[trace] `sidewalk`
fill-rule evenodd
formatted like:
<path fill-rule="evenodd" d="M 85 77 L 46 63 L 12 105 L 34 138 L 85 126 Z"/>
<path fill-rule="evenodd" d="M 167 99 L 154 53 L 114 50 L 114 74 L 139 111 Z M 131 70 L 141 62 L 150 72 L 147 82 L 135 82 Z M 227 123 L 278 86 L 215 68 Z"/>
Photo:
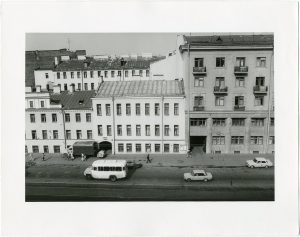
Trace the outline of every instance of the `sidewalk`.
<path fill-rule="evenodd" d="M 246 160 L 252 159 L 255 157 L 264 157 L 271 160 L 274 164 L 274 155 L 270 154 L 221 154 L 223 155 L 217 154 L 193 154 L 191 158 L 187 158 L 186 155 L 178 154 L 150 154 L 151 163 L 146 163 L 146 154 L 119 154 L 117 155 L 109 155 L 103 159 L 123 159 L 129 161 L 134 161 L 142 164 L 148 167 L 190 167 L 194 166 L 211 167 L 230 167 L 245 166 Z M 32 155 L 34 162 L 38 165 L 75 165 L 84 166 L 91 165 L 93 161 L 100 159 L 95 157 L 86 159 L 88 161 L 83 161 L 79 158 L 74 160 L 70 160 L 63 158 L 62 154 L 45 154 L 45 161 L 42 160 L 42 154 L 34 154 Z M 25 159 L 27 161 L 29 161 L 29 156 L 30 155 L 26 154 Z"/>

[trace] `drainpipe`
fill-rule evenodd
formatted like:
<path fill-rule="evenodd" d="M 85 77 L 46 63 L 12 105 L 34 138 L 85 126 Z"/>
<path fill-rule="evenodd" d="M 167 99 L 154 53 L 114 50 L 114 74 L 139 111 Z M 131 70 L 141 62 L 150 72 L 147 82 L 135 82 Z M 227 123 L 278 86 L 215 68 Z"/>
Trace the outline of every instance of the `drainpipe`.
<path fill-rule="evenodd" d="M 84 89 L 83 84 L 83 71 L 79 71 L 81 72 L 81 77 L 82 81 L 81 85 L 81 89 L 83 92 L 83 87 Z"/>
<path fill-rule="evenodd" d="M 113 152 L 112 150 L 114 156 L 115 154 L 115 148 L 116 150 L 115 145 L 115 115 L 114 96 L 112 96 L 112 110 L 113 122 L 112 126 L 113 130 Z"/>
<path fill-rule="evenodd" d="M 188 131 L 188 136 L 187 141 L 188 145 L 187 149 L 190 149 L 190 120 L 190 43 L 188 43 L 188 82 L 187 80 L 188 86 L 188 94 L 187 99 L 188 99 L 187 103 L 188 117 L 187 127 Z"/>
<path fill-rule="evenodd" d="M 63 122 L 63 127 L 64 141 L 65 151 L 67 149 L 66 140 L 66 136 L 65 121 L 65 113 L 62 105 L 61 109 Z"/>
<path fill-rule="evenodd" d="M 164 121 L 163 123 L 164 115 L 164 96 L 161 97 L 162 105 L 162 117 L 161 115 L 162 119 L 162 123 L 161 121 L 162 127 L 162 131 L 161 129 L 162 133 L 162 139 L 161 141 L 162 145 L 161 152 L 163 155 L 164 143 Z"/>

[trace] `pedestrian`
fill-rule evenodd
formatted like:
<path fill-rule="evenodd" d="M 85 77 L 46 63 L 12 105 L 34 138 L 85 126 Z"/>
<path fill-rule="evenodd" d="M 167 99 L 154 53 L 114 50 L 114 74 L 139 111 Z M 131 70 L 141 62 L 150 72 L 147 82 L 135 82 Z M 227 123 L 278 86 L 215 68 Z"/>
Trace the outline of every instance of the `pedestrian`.
<path fill-rule="evenodd" d="M 71 153 L 71 160 L 74 160 L 75 159 L 73 155 L 73 153 Z"/>
<path fill-rule="evenodd" d="M 192 151 L 190 149 L 189 153 L 189 157 L 192 158 Z"/>
<path fill-rule="evenodd" d="M 147 154 L 147 162 L 145 163 L 151 163 L 150 156 L 151 155 Z"/>
<path fill-rule="evenodd" d="M 45 153 L 43 153 L 42 160 L 45 161 Z"/>
<path fill-rule="evenodd" d="M 187 150 L 186 157 L 187 158 L 189 158 L 189 150 Z"/>
<path fill-rule="evenodd" d="M 84 161 L 84 154 L 82 152 L 81 157 L 81 161 Z"/>

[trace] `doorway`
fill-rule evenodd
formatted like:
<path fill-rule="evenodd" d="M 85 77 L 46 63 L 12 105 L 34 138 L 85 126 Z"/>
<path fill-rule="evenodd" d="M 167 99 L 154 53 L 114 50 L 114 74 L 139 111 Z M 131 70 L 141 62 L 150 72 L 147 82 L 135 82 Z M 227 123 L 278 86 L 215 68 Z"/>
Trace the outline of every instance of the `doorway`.
<path fill-rule="evenodd" d="M 191 136 L 190 139 L 190 145 L 193 152 L 194 154 L 194 152 L 199 153 L 206 153 L 206 136 Z"/>

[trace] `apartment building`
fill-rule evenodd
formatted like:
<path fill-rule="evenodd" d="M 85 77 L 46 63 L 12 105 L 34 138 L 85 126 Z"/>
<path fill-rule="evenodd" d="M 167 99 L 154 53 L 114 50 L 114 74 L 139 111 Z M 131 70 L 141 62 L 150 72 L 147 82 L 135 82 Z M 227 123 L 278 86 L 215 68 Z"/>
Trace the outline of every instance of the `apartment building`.
<path fill-rule="evenodd" d="M 273 153 L 275 140 L 274 129 L 274 79 L 273 58 L 274 54 L 273 35 L 223 35 L 219 36 L 183 36 L 182 40 L 178 47 L 180 53 L 178 59 L 182 64 L 185 83 L 186 101 L 186 124 L 188 124 L 186 131 L 186 139 L 189 146 L 194 147 L 200 147 L 205 153 Z"/>
<path fill-rule="evenodd" d="M 149 80 L 146 81 L 103 82 L 100 86 L 96 96 L 92 98 L 94 115 L 94 129 L 95 139 L 100 145 L 100 147 L 108 147 L 112 149 L 113 153 L 125 154 L 136 153 L 161 153 L 165 154 L 176 153 L 186 153 L 185 128 L 185 121 L 184 104 L 185 98 L 183 81 L 161 81 L 157 80 L 153 81 Z"/>
<path fill-rule="evenodd" d="M 26 152 L 41 153 L 62 153 L 66 152 L 66 147 L 73 144 L 76 141 L 88 141 L 93 139 L 92 108 L 91 97 L 95 95 L 95 91 L 77 91 L 61 92 L 58 86 L 54 86 L 54 90 L 50 93 L 41 91 L 41 87 L 37 86 L 35 92 L 32 92 L 31 87 L 26 87 L 25 104 L 25 148 Z"/>

